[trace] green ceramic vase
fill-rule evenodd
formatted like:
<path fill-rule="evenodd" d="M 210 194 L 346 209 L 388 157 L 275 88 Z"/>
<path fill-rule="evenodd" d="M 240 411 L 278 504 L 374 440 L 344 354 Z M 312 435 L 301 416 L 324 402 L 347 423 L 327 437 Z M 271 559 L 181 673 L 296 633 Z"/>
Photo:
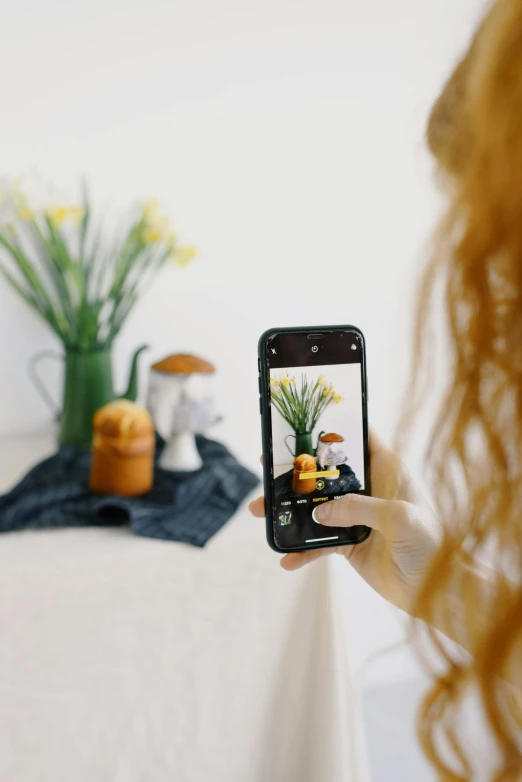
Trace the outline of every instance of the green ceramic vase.
<path fill-rule="evenodd" d="M 305 432 L 303 433 L 298 433 L 287 435 L 284 439 L 285 444 L 292 456 L 294 458 L 302 454 L 307 454 L 315 456 L 317 450 L 313 447 L 312 436 L 312 432 Z M 290 448 L 287 441 L 290 437 L 295 439 L 294 449 Z"/>
<path fill-rule="evenodd" d="M 92 440 L 92 422 L 94 414 L 99 408 L 117 398 L 125 398 L 135 402 L 137 395 L 138 386 L 137 363 L 140 354 L 148 346 L 142 346 L 137 349 L 132 357 L 127 390 L 122 395 L 114 393 L 111 348 L 79 349 L 66 347 L 64 359 L 63 399 L 61 409 L 55 412 L 60 424 L 60 445 L 72 445 L 82 448 L 89 448 Z M 32 374 L 36 385 L 48 403 L 53 404 L 49 394 L 35 371 L 36 365 L 41 358 L 58 356 L 54 353 L 44 352 L 34 358 L 32 364 Z"/>

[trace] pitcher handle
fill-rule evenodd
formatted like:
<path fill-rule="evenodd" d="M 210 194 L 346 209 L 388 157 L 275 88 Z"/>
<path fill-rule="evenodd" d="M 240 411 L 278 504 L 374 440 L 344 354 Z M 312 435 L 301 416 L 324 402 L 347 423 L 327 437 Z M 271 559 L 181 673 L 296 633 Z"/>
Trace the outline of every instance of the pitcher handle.
<path fill-rule="evenodd" d="M 37 368 L 41 361 L 48 358 L 57 359 L 63 362 L 63 355 L 55 351 L 49 350 L 43 350 L 36 354 L 29 360 L 28 367 L 28 374 L 34 386 L 52 413 L 55 420 L 59 420 L 61 416 L 61 412 L 38 373 Z"/>
<path fill-rule="evenodd" d="M 292 457 L 295 458 L 295 452 L 294 454 L 295 449 L 295 447 L 293 452 L 288 445 L 287 440 L 290 437 L 294 437 L 296 440 L 296 435 L 294 434 L 288 434 L 284 439 L 284 443 L 290 452 Z"/>

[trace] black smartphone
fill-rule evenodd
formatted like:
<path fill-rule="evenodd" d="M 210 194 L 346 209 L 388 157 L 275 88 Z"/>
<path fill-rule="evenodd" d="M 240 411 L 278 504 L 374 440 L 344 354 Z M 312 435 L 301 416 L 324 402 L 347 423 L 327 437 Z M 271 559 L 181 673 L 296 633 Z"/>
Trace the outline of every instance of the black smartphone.
<path fill-rule="evenodd" d="M 277 328 L 264 332 L 259 341 L 259 383 L 262 424 L 267 540 L 278 553 L 360 543 L 367 539 L 371 531 L 368 527 L 334 528 L 322 526 L 316 520 L 315 511 L 323 503 L 337 500 L 348 493 L 371 494 L 367 402 L 367 388 L 365 342 L 362 332 L 354 326 L 321 326 L 305 328 Z"/>

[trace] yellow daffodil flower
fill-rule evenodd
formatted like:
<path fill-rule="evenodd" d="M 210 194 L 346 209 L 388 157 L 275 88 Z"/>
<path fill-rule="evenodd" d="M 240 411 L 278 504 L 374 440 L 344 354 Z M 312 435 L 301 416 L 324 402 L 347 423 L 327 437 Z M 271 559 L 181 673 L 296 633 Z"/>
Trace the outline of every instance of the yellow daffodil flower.
<path fill-rule="evenodd" d="M 173 261 L 176 266 L 185 267 L 196 257 L 197 253 L 197 249 L 192 246 L 185 246 L 177 248 L 173 254 Z"/>
<path fill-rule="evenodd" d="M 49 220 L 54 227 L 59 227 L 67 220 L 68 216 L 68 208 L 64 207 L 54 206 L 55 207 L 50 207 L 46 210 L 46 214 Z"/>
<path fill-rule="evenodd" d="M 142 202 L 141 206 L 142 212 L 142 218 L 146 228 L 152 231 L 156 231 L 168 244 L 174 244 L 174 235 L 171 230 L 171 219 L 166 215 L 160 214 L 160 207 L 158 199 L 150 199 L 150 200 Z"/>
<path fill-rule="evenodd" d="M 331 392 L 329 388 L 325 388 L 323 392 L 323 396 L 325 397 L 329 396 Z"/>
<path fill-rule="evenodd" d="M 33 217 L 33 212 L 29 207 L 25 206 L 19 210 L 19 214 L 20 218 L 24 221 L 30 221 Z"/>
<path fill-rule="evenodd" d="M 85 209 L 81 206 L 73 206 L 69 208 L 69 216 L 74 225 L 79 225 L 82 221 L 85 214 Z"/>
<path fill-rule="evenodd" d="M 338 404 L 343 400 L 343 398 L 340 394 L 336 394 L 334 397 L 334 401 L 337 405 Z"/>
<path fill-rule="evenodd" d="M 148 245 L 153 244 L 157 242 L 161 239 L 160 233 L 156 229 L 150 228 L 146 228 L 142 233 L 142 239 L 144 244 Z"/>
<path fill-rule="evenodd" d="M 148 220 L 158 215 L 159 207 L 159 203 L 158 199 L 149 199 L 144 201 L 140 204 L 143 215 L 146 220 Z"/>
<path fill-rule="evenodd" d="M 159 233 L 166 238 L 166 237 L 170 232 L 170 219 L 168 216 L 164 216 L 156 215 L 158 216 L 145 217 L 144 221 L 147 228 L 155 230 Z"/>
<path fill-rule="evenodd" d="M 79 224 L 83 218 L 84 214 L 84 209 L 80 206 L 51 206 L 46 210 L 46 214 L 49 220 L 54 227 L 59 227 L 68 221 L 75 225 Z"/>
<path fill-rule="evenodd" d="M 286 387 L 288 387 L 290 383 L 290 381 L 288 377 L 286 377 L 281 380 L 282 384 Z"/>
<path fill-rule="evenodd" d="M 290 378 L 290 384 L 295 385 L 296 381 L 295 382 L 295 378 L 291 377 L 293 378 Z"/>
<path fill-rule="evenodd" d="M 318 385 L 323 386 L 327 385 L 326 384 L 325 376 L 322 374 L 318 377 L 317 381 Z"/>
<path fill-rule="evenodd" d="M 280 382 L 279 380 L 275 378 L 271 378 L 271 385 L 272 385 L 276 388 L 278 388 L 280 384 Z"/>

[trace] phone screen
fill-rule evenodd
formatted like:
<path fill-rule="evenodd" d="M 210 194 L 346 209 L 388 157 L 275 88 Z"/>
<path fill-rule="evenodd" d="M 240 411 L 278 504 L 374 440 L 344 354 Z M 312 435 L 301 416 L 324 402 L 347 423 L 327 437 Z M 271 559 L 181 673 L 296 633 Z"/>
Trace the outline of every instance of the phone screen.
<path fill-rule="evenodd" d="M 333 528 L 321 526 L 315 517 L 315 511 L 323 503 L 336 500 L 349 493 L 369 494 L 369 457 L 366 412 L 366 391 L 364 341 L 360 331 L 348 329 L 316 332 L 276 332 L 266 341 L 267 419 L 270 447 L 272 524 L 276 546 L 284 550 L 311 548 L 360 542 L 369 535 L 367 527 Z"/>

